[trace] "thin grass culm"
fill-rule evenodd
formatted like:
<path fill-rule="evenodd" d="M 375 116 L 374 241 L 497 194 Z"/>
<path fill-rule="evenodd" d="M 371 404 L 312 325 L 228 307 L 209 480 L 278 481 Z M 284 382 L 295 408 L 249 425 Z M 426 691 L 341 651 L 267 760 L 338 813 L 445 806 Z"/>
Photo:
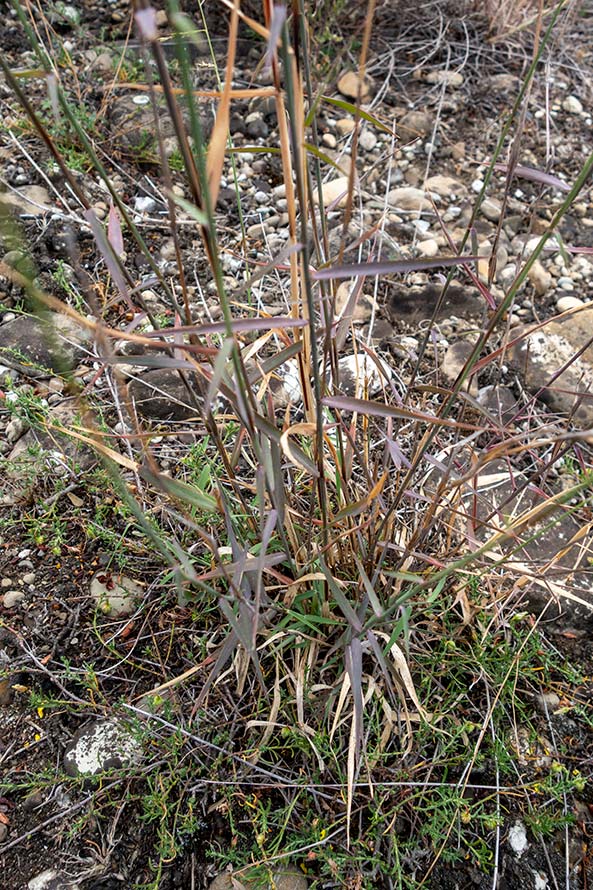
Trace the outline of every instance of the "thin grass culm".
<path fill-rule="evenodd" d="M 591 678 L 593 370 L 590 246 L 592 148 L 585 100 L 549 95 L 583 79 L 587 10 L 569 2 L 505 4 L 498 17 L 491 3 L 428 4 L 422 15 L 400 3 L 272 2 L 123 3 L 93 15 L 90 4 L 41 6 L 13 0 L 0 64 L 5 113 L 0 204 L 0 458 L 3 481 L 0 534 L 7 553 L 0 624 L 0 763 L 0 858 L 11 886 L 31 890 L 112 888 L 379 888 L 589 886 Z M 582 150 L 562 151 L 553 137 L 563 111 Z"/>

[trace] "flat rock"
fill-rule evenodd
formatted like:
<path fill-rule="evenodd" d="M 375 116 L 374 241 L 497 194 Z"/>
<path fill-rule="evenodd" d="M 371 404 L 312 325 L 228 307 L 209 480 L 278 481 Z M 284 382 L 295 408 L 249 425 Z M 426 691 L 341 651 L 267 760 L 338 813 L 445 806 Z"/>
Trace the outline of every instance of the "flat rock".
<path fill-rule="evenodd" d="M 140 759 L 141 751 L 139 743 L 121 723 L 114 720 L 95 721 L 81 729 L 67 746 L 64 755 L 64 768 L 68 774 L 74 777 L 93 776 L 108 769 L 120 769 L 135 763 Z"/>
<path fill-rule="evenodd" d="M 462 182 L 455 178 L 447 175 L 438 174 L 428 178 L 425 183 L 425 187 L 426 191 L 430 192 L 442 197 L 454 197 L 466 196 L 468 193 L 468 189 Z"/>
<path fill-rule="evenodd" d="M 408 111 L 401 119 L 397 128 L 397 134 L 402 142 L 407 142 L 419 138 L 425 138 L 431 135 L 433 130 L 435 121 L 433 115 L 425 111 Z"/>
<path fill-rule="evenodd" d="M 83 344 L 90 342 L 88 333 L 67 316 L 53 313 L 43 320 L 30 316 L 19 316 L 13 320 L 0 326 L 0 359 L 2 363 L 17 370 L 26 376 L 33 378 L 51 377 L 58 373 L 66 373 L 86 355 Z"/>
<path fill-rule="evenodd" d="M 131 578 L 122 574 L 112 574 L 104 570 L 100 570 L 92 577 L 90 585 L 90 594 L 96 602 L 99 609 L 110 616 L 119 617 L 130 614 L 141 599 L 144 591 L 142 587 Z"/>
<path fill-rule="evenodd" d="M 191 404 L 187 388 L 178 373 L 173 369 L 154 369 L 132 380 L 128 386 L 128 392 L 139 414 L 149 420 L 162 421 L 167 420 L 182 421 L 198 415 L 198 409 Z M 195 374 L 187 376 L 195 378 Z"/>
<path fill-rule="evenodd" d="M 487 414 L 502 425 L 507 425 L 519 411 L 519 406 L 515 397 L 511 389 L 501 384 L 493 384 L 480 388 L 477 395 L 477 400 Z"/>
<path fill-rule="evenodd" d="M 545 516 L 540 523 L 518 528 L 515 534 L 500 545 L 500 550 L 508 556 L 507 571 L 521 576 L 524 566 L 528 566 L 531 582 L 524 587 L 526 606 L 537 615 L 545 609 L 546 619 L 578 627 L 593 626 L 593 540 L 591 535 L 582 537 L 582 523 L 577 515 L 568 512 L 560 506 L 553 514 Z M 479 541 L 486 541 L 499 529 L 503 529 L 519 517 L 542 503 L 545 496 L 537 489 L 529 487 L 520 490 L 527 478 L 519 472 L 509 473 L 508 464 L 502 460 L 495 460 L 485 466 L 471 489 L 463 492 L 463 501 L 467 515 L 475 517 L 474 531 Z M 571 593 L 591 605 L 583 605 L 570 598 Z M 551 526 L 553 518 L 559 520 Z"/>
<path fill-rule="evenodd" d="M 347 195 L 349 187 L 349 177 L 342 176 L 322 184 L 322 193 L 323 203 L 326 208 L 335 203 L 337 207 L 342 207 L 346 206 L 347 200 Z M 314 195 L 316 203 L 319 203 L 318 193 L 315 190 Z M 354 191 L 356 194 L 356 182 L 354 185 Z"/>
<path fill-rule="evenodd" d="M 556 414 L 571 414 L 572 422 L 580 428 L 593 428 L 593 345 L 589 347 L 551 383 L 551 379 L 576 354 L 593 335 L 593 308 L 585 309 L 571 317 L 551 321 L 544 327 L 526 336 L 512 347 L 513 360 L 522 374 L 526 388 L 533 394 L 537 394 Z M 529 328 L 521 327 L 513 330 L 513 337 L 525 334 Z M 578 399 L 581 403 L 574 409 Z"/>
<path fill-rule="evenodd" d="M 390 205 L 397 210 L 412 211 L 419 211 L 432 210 L 432 204 L 429 198 L 425 194 L 423 190 L 412 187 L 403 187 L 394 189 L 389 192 L 388 198 Z"/>
<path fill-rule="evenodd" d="M 89 468 L 97 459 L 95 453 L 90 448 L 60 429 L 66 429 L 75 422 L 76 410 L 72 404 L 63 403 L 48 408 L 45 429 L 29 429 L 18 441 L 7 457 L 0 503 L 10 505 L 24 502 L 30 499 L 34 491 L 38 479 L 47 476 L 48 469 L 63 473 L 65 465 L 79 472 Z"/>
<path fill-rule="evenodd" d="M 0 196 L 0 202 L 19 215 L 42 216 L 52 209 L 51 204 L 51 199 L 48 191 L 45 187 L 37 185 L 24 186 L 15 191 L 3 192 Z"/>
<path fill-rule="evenodd" d="M 131 153 L 141 162 L 154 160 L 158 153 L 155 119 L 150 101 L 145 102 L 146 94 L 135 92 L 130 95 L 119 96 L 110 104 L 109 115 L 115 148 Z M 164 100 L 158 99 L 159 125 L 167 157 L 174 153 L 178 147 L 172 122 L 166 111 Z M 205 108 L 200 118 L 205 138 L 209 138 L 213 125 L 213 117 Z"/>
<path fill-rule="evenodd" d="M 424 286 L 408 286 L 398 283 L 393 283 L 391 289 L 388 310 L 393 321 L 400 320 L 416 321 L 423 319 L 431 318 L 439 301 L 442 291 L 442 287 L 432 284 L 428 284 Z M 484 309 L 484 301 L 477 289 L 459 285 L 451 285 L 448 289 L 444 300 L 436 315 L 437 320 L 442 320 L 453 315 L 464 318 L 474 317 L 482 314 Z"/>

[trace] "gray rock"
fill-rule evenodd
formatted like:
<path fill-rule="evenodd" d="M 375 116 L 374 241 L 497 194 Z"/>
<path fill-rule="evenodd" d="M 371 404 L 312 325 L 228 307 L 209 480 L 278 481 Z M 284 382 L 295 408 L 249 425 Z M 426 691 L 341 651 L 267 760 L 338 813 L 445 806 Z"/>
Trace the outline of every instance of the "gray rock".
<path fill-rule="evenodd" d="M 442 288 L 433 284 L 429 284 L 422 286 L 408 286 L 397 283 L 392 284 L 388 311 L 394 321 L 402 319 L 416 322 L 422 319 L 431 318 L 439 302 Z M 484 300 L 476 288 L 452 284 L 448 289 L 445 297 L 437 313 L 436 320 L 442 320 L 454 315 L 462 318 L 479 317 L 484 312 Z"/>
<path fill-rule="evenodd" d="M 138 161 L 154 160 L 158 153 L 158 146 L 154 116 L 151 102 L 139 101 L 148 98 L 144 94 L 135 93 L 117 97 L 109 109 L 109 114 L 115 146 L 121 150 L 133 153 Z M 174 126 L 166 111 L 164 100 L 158 100 L 159 126 L 163 138 L 165 153 L 170 157 L 177 148 Z M 200 117 L 205 137 L 208 138 L 212 130 L 213 119 L 206 109 Z"/>
<path fill-rule="evenodd" d="M 449 345 L 443 358 L 442 367 L 443 376 L 450 385 L 454 384 L 457 378 L 463 369 L 473 349 L 475 344 L 468 340 L 458 340 Z M 463 388 L 472 395 L 476 396 L 478 392 L 478 383 L 476 377 L 472 376 L 464 381 Z"/>
<path fill-rule="evenodd" d="M 117 617 L 128 615 L 133 611 L 143 595 L 143 588 L 134 580 L 122 574 L 114 575 L 101 569 L 92 577 L 90 585 L 90 594 L 96 602 L 99 609 L 110 616 Z"/>
<path fill-rule="evenodd" d="M 422 189 L 411 187 L 403 187 L 390 190 L 388 196 L 389 203 L 397 210 L 410 211 L 419 211 L 432 210 L 432 204 L 429 198 L 427 197 Z"/>
<path fill-rule="evenodd" d="M 7 441 L 11 444 L 16 443 L 21 436 L 25 433 L 27 428 L 25 422 L 19 417 L 15 417 L 10 420 L 6 427 L 5 434 Z"/>
<path fill-rule="evenodd" d="M 13 367 L 21 373 L 32 378 L 51 377 L 56 373 L 65 373 L 84 357 L 85 353 L 82 345 L 90 340 L 88 333 L 68 317 L 57 313 L 53 313 L 43 320 L 30 316 L 20 316 L 8 323 L 0 326 L 0 358 L 3 364 Z"/>
<path fill-rule="evenodd" d="M 3 606 L 8 609 L 12 609 L 21 604 L 25 597 L 25 593 L 21 590 L 9 590 L 4 593 L 2 598 Z"/>
<path fill-rule="evenodd" d="M 388 385 L 393 373 L 383 360 L 381 363 L 382 374 L 375 362 L 365 353 L 360 353 L 342 356 L 338 361 L 339 382 L 337 388 L 338 393 L 346 396 L 358 398 L 368 398 L 378 394 Z"/>
<path fill-rule="evenodd" d="M 523 376 L 526 388 L 533 394 L 537 394 L 555 413 L 571 415 L 573 423 L 580 428 L 593 427 L 593 346 L 589 346 L 580 357 L 573 362 L 551 383 L 552 378 L 565 366 L 593 335 L 593 308 L 585 309 L 571 317 L 557 321 L 552 321 L 515 344 L 512 351 L 513 359 Z M 529 329 L 519 327 L 512 333 L 518 337 Z"/>
<path fill-rule="evenodd" d="M 70 468 L 85 470 L 96 460 L 94 452 L 89 448 L 60 430 L 61 426 L 66 430 L 74 421 L 76 413 L 73 407 L 67 403 L 49 407 L 46 419 L 46 429 L 31 429 L 19 439 L 8 456 L 4 470 L 4 484 L 0 503 L 7 505 L 20 503 L 28 500 L 34 491 L 37 480 L 40 476 L 47 475 L 48 467 L 60 471 L 65 463 Z"/>
<path fill-rule="evenodd" d="M 477 396 L 477 401 L 487 413 L 502 425 L 508 424 L 519 410 L 519 406 L 515 397 L 510 389 L 503 385 L 489 385 L 480 389 Z"/>
<path fill-rule="evenodd" d="M 106 720 L 94 722 L 80 730 L 68 745 L 64 753 L 64 767 L 67 773 L 74 777 L 93 776 L 108 769 L 120 769 L 131 765 L 139 761 L 141 754 L 141 749 L 139 744 L 122 723 L 114 720 Z"/>
<path fill-rule="evenodd" d="M 199 409 L 191 404 L 191 398 L 186 387 L 178 373 L 173 369 L 154 369 L 131 381 L 128 387 L 129 396 L 133 401 L 139 414 L 149 420 L 169 420 L 180 421 L 199 416 Z M 191 385 L 195 385 L 196 381 L 195 375 L 189 373 L 188 377 Z"/>
<path fill-rule="evenodd" d="M 528 566 L 531 583 L 524 588 L 525 596 L 524 604 L 532 611 L 538 614 L 545 610 L 545 621 L 556 621 L 559 626 L 593 627 L 593 564 L 588 558 L 593 552 L 593 536 L 582 536 L 582 523 L 577 514 L 564 513 L 561 507 L 554 512 L 543 517 L 540 522 L 522 527 L 518 525 L 513 535 L 499 545 L 500 552 L 508 557 L 504 572 L 510 580 L 514 573 L 524 578 L 524 566 Z M 497 528 L 503 528 L 543 502 L 545 495 L 529 487 L 521 489 L 526 484 L 526 477 L 519 472 L 509 473 L 507 462 L 495 460 L 485 466 L 469 489 L 463 491 L 463 510 L 471 519 L 476 537 L 481 543 L 491 538 Z M 570 595 L 579 597 L 585 604 L 577 602 Z M 551 525 L 553 519 L 559 520 Z"/>
<path fill-rule="evenodd" d="M 434 126 L 434 119 L 433 115 L 425 111 L 408 111 L 401 119 L 397 128 L 397 134 L 402 142 L 409 142 L 414 139 L 427 137 L 432 133 Z"/>

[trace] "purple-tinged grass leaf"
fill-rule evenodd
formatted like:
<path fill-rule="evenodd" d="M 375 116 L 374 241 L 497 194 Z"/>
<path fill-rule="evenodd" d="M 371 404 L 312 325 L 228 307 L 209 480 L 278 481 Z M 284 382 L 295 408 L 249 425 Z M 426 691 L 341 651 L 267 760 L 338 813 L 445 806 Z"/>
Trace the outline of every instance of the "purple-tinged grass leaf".
<path fill-rule="evenodd" d="M 271 69 L 277 49 L 277 45 L 286 19 L 286 7 L 282 5 L 274 5 L 272 9 L 272 15 L 271 20 L 265 60 L 265 67 L 267 70 Z"/>
<path fill-rule="evenodd" d="M 537 169 L 521 165 L 515 165 L 512 169 L 512 175 L 516 177 L 522 178 L 566 192 L 571 192 L 571 185 L 553 175 Z M 510 165 L 504 163 L 496 163 L 493 168 L 507 174 Z"/>
<path fill-rule="evenodd" d="M 156 17 L 156 10 L 150 6 L 146 8 L 137 10 L 134 17 L 139 35 L 144 41 L 149 42 L 156 40 L 158 36 L 158 29 Z"/>
<path fill-rule="evenodd" d="M 342 396 L 328 396 L 321 399 L 324 405 L 338 410 L 387 417 L 394 417 L 409 421 L 420 422 L 457 429 L 482 430 L 482 428 L 469 424 L 461 423 L 432 415 L 379 402 Z"/>
<path fill-rule="evenodd" d="M 117 257 L 121 258 L 124 253 L 124 248 L 123 237 L 119 215 L 113 203 L 111 201 L 108 218 L 108 240 L 113 250 Z"/>
<path fill-rule="evenodd" d="M 369 263 L 359 263 L 336 266 L 315 271 L 312 276 L 315 280 L 328 280 L 352 278 L 360 276 L 364 277 L 392 274 L 399 274 L 441 267 L 452 267 L 460 265 L 468 265 L 483 258 L 475 255 L 463 257 L 448 257 L 406 260 L 398 261 L 381 261 Z"/>
<path fill-rule="evenodd" d="M 126 302 L 131 310 L 135 308 L 130 298 L 126 281 L 110 243 L 106 237 L 103 228 L 92 208 L 84 211 L 84 215 L 90 226 L 94 237 L 100 252 L 103 257 L 111 275 L 122 297 Z"/>
<path fill-rule="evenodd" d="M 307 326 L 307 321 L 301 318 L 283 317 L 278 316 L 271 318 L 236 319 L 231 322 L 231 329 L 234 333 L 239 332 L 246 332 L 262 330 L 270 330 L 278 328 L 298 328 Z M 172 336 L 178 333 L 187 334 L 203 335 L 224 333 L 227 327 L 223 321 L 199 325 L 170 327 L 147 332 L 145 336 L 153 338 L 159 338 L 163 336 Z"/>

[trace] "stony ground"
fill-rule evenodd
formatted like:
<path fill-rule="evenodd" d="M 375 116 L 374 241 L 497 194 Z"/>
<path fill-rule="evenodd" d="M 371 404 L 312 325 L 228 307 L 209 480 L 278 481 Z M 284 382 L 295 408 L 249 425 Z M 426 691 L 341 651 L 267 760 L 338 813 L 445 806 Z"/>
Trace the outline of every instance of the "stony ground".
<path fill-rule="evenodd" d="M 115 699 L 150 710 L 146 693 L 207 658 L 208 621 L 199 640 L 192 630 L 193 607 L 177 598 L 174 583 L 144 541 L 129 533 L 133 523 L 90 448 L 59 429 L 81 420 L 62 365 L 66 358 L 124 456 L 132 426 L 91 338 L 62 316 L 54 316 L 58 337 L 31 310 L 12 272 L 26 270 L 22 245 L 6 230 L 0 267 L 0 452 L 2 459 L 0 678 L 0 758 L 7 788 L 0 800 L 0 848 L 6 885 L 18 890 L 93 890 L 148 884 L 154 837 L 139 817 L 128 831 L 115 819 L 106 830 L 84 778 L 100 769 L 143 763 L 141 741 L 106 714 Z M 462 238 L 502 124 L 520 88 L 529 60 L 521 45 L 490 47 L 478 30 L 450 29 L 431 52 L 414 31 L 407 56 L 401 31 L 383 5 L 363 97 L 365 107 L 384 127 L 364 122 L 358 141 L 357 200 L 346 259 L 356 261 L 361 232 L 371 232 L 376 257 L 395 259 L 449 255 Z M 565 34 L 533 87 L 523 125 L 519 163 L 557 177 L 551 186 L 529 177 L 516 177 L 507 195 L 504 170 L 496 172 L 473 229 L 473 246 L 484 258 L 474 282 L 461 273 L 437 308 L 443 276 L 434 271 L 366 282 L 352 316 L 354 335 L 379 353 L 396 388 L 404 389 L 430 326 L 430 345 L 422 364 L 422 385 L 440 387 L 453 384 L 491 311 L 483 290 L 500 302 L 522 262 L 534 249 L 593 146 L 593 97 L 590 48 L 576 25 L 571 45 Z M 472 377 L 468 393 L 492 424 L 491 445 L 499 427 L 550 437 L 593 428 L 593 190 L 588 182 L 559 227 L 557 237 L 537 263 L 492 343 L 501 354 Z M 152 115 L 136 55 L 122 48 L 129 18 L 124 5 L 52 6 L 49 18 L 63 48 L 59 69 L 111 178 L 166 278 L 180 292 L 177 265 L 155 153 Z M 20 223 L 41 287 L 78 308 L 91 298 L 124 330 L 131 320 L 125 305 L 106 290 L 103 262 L 73 190 L 41 148 L 5 82 L 0 84 L 3 118 L 0 175 L 4 188 L 0 206 Z M 232 286 L 245 274 L 245 261 L 267 262 L 287 245 L 287 205 L 278 156 L 256 150 L 278 142 L 274 104 L 264 99 L 234 103 L 230 130 L 237 153 L 234 171 L 226 168 L 218 209 L 225 272 Z M 550 644 L 590 679 L 593 569 L 589 517 L 568 511 L 560 524 L 525 544 L 517 562 L 529 564 L 532 577 L 512 611 L 543 610 Z M 201 431 L 186 424 L 195 412 L 173 370 L 143 370 L 132 363 L 120 365 L 134 409 L 160 436 L 151 440 L 160 469 L 199 478 Z M 477 478 L 475 538 L 493 515 L 510 516 L 573 483 L 591 463 L 591 437 L 585 433 L 570 441 L 563 463 L 533 480 L 543 453 L 502 461 Z M 576 802 L 578 828 L 562 850 L 528 841 L 520 818 L 505 827 L 500 887 L 590 887 L 591 791 Z M 585 682 L 548 693 L 538 702 L 542 741 L 526 740 L 522 764 L 528 771 L 573 744 L 576 758 L 563 760 L 588 779 L 591 773 L 590 686 Z M 331 244 L 339 243 L 353 135 L 353 115 L 325 102 L 317 115 L 322 145 L 338 169 L 327 168 L 324 193 Z M 203 845 L 231 846 L 233 832 L 205 790 L 186 856 L 163 872 L 160 887 L 204 887 L 217 870 L 203 859 Z M 220 320 L 216 291 L 190 216 L 180 212 L 183 264 L 194 322 Z M 109 199 L 75 140 L 56 125 L 55 137 L 69 156 L 74 183 L 82 189 L 99 219 L 108 217 Z M 141 253 L 126 258 L 142 307 L 163 327 L 174 314 Z M 331 63 L 325 94 L 351 103 L 357 88 L 345 38 L 339 58 Z M 7 13 L 3 47 L 10 68 L 28 69 L 36 64 L 12 13 Z M 270 274 L 252 288 L 255 298 L 270 316 L 287 312 L 286 283 Z M 263 48 L 244 38 L 235 72 L 235 85 L 266 84 L 266 73 L 255 73 Z M 493 886 L 471 869 L 460 879 L 445 869 L 433 873 L 430 886 Z M 197 54 L 196 82 L 202 89 L 216 86 L 214 66 Z M 178 160 L 176 143 L 163 113 L 162 130 L 173 168 Z M 30 101 L 43 108 L 44 85 L 27 79 Z M 307 886 L 302 872 L 275 881 L 286 890 Z M 137 775 L 126 784 L 129 800 L 140 799 Z M 342 360 L 352 369 L 352 339 L 348 339 Z M 276 406 L 283 411 L 290 394 L 286 381 Z M 338 311 L 348 304 L 349 287 L 338 294 Z M 182 176 L 176 174 L 178 195 L 188 195 Z M 204 125 L 212 122 L 212 107 L 204 106 Z M 215 703 L 225 723 L 227 700 Z M 171 627 L 177 633 L 175 652 L 169 644 Z M 225 876 L 211 887 L 232 886 Z M 129 343 L 115 349 L 130 358 Z M 351 886 L 337 880 L 319 886 Z"/>

